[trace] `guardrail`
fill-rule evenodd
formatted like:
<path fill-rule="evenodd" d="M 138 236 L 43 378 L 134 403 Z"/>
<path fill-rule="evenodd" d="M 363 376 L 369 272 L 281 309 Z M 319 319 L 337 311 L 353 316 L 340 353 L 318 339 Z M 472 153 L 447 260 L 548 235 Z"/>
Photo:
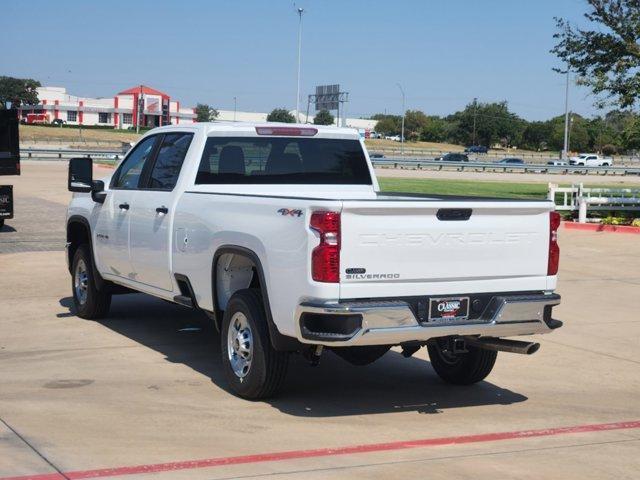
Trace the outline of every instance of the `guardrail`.
<path fill-rule="evenodd" d="M 413 148 L 405 146 L 404 151 L 404 156 L 410 158 L 420 158 L 431 159 L 442 156 L 448 153 L 463 153 L 479 162 L 483 159 L 492 160 L 498 160 L 506 158 L 520 158 L 531 163 L 545 163 L 548 161 L 556 161 L 560 158 L 552 152 L 538 152 L 506 151 L 490 151 L 484 154 L 470 152 L 465 152 L 461 149 L 457 150 L 440 150 L 420 148 Z M 387 155 L 390 157 L 400 157 L 402 149 L 399 147 L 380 146 L 368 144 L 367 146 L 369 153 L 378 153 Z M 614 163 L 629 165 L 640 165 L 640 156 L 624 155 L 617 155 L 612 156 Z"/>
<path fill-rule="evenodd" d="M 557 173 L 568 174 L 625 175 L 640 175 L 640 167 L 591 167 L 564 165 L 565 166 L 527 163 L 523 164 L 504 164 L 489 162 L 451 162 L 417 158 L 395 157 L 387 157 L 383 158 L 373 158 L 372 162 L 375 167 L 410 168 L 414 169 L 441 170 L 474 171 L 533 173 Z"/>
<path fill-rule="evenodd" d="M 589 188 L 583 186 L 583 184 L 575 184 L 570 187 L 560 187 L 556 184 L 548 183 L 548 199 L 556 203 L 556 210 L 563 211 L 578 211 L 578 219 L 579 223 L 587 223 L 588 211 L 640 211 L 640 189 L 623 189 Z"/>
<path fill-rule="evenodd" d="M 104 158 L 118 160 L 126 154 L 127 150 L 123 149 L 117 150 L 92 150 L 70 149 L 52 149 L 30 148 L 21 148 L 20 151 L 21 158 L 60 158 L 58 159 L 67 158 L 81 157 Z"/>
<path fill-rule="evenodd" d="M 565 165 L 565 166 L 529 163 L 521 164 L 505 164 L 489 162 L 457 162 L 437 161 L 432 159 L 399 157 L 371 158 L 374 167 L 383 167 L 437 170 L 447 170 L 487 172 L 550 173 L 570 174 L 623 175 L 640 175 L 640 167 L 629 167 L 625 166 L 619 167 L 589 167 Z M 113 150 L 50 149 L 30 148 L 21 148 L 20 153 L 22 158 L 58 158 L 89 157 L 101 159 L 118 160 L 126 154 L 127 149 Z"/>

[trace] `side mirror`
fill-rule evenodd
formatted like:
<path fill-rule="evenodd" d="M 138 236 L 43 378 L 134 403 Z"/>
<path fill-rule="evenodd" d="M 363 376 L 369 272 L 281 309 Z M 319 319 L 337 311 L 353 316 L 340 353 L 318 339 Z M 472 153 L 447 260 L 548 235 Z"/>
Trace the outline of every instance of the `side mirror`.
<path fill-rule="evenodd" d="M 92 175 L 93 163 L 91 158 L 73 158 L 69 160 L 68 183 L 68 190 L 72 192 L 81 192 L 88 193 L 93 191 L 93 180 Z"/>
<path fill-rule="evenodd" d="M 106 196 L 104 181 L 94 181 L 92 177 L 93 163 L 92 158 L 82 158 L 72 158 L 69 163 L 68 184 L 68 190 L 74 192 L 91 193 L 92 200 L 98 203 L 104 203 Z"/>

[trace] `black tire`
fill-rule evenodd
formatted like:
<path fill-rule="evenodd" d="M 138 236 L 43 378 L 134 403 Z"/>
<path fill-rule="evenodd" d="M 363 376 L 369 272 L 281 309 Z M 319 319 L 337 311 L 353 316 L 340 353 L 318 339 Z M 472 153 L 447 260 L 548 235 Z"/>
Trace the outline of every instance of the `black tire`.
<path fill-rule="evenodd" d="M 258 289 L 244 289 L 236 292 L 228 302 L 223 318 L 221 328 L 221 345 L 222 361 L 225 374 L 233 392 L 244 399 L 257 400 L 272 397 L 279 391 L 283 384 L 286 374 L 289 357 L 289 353 L 276 351 L 271 344 L 262 296 Z M 238 328 L 245 320 L 250 330 L 250 363 L 246 370 L 237 374 L 231 361 L 244 356 L 240 353 L 234 352 L 231 344 L 229 330 L 233 328 L 240 332 Z M 239 369 L 238 362 L 235 368 Z M 247 337 L 241 337 L 246 341 Z"/>
<path fill-rule="evenodd" d="M 431 363 L 435 371 L 445 382 L 457 385 L 468 385 L 479 382 L 486 378 L 492 370 L 497 357 L 497 352 L 468 345 L 466 347 L 467 353 L 453 353 L 448 350 L 449 339 L 444 338 L 442 339 L 437 339 L 427 346 Z"/>
<path fill-rule="evenodd" d="M 77 248 L 72 261 L 72 269 L 71 284 L 75 309 L 78 316 L 85 319 L 100 319 L 107 315 L 109 311 L 111 300 L 111 293 L 105 289 L 101 290 L 97 288 L 94 276 L 93 261 L 91 251 L 89 245 L 83 244 Z M 84 288 L 76 289 L 76 281 L 85 285 Z M 79 268 L 82 268 L 86 276 L 80 280 L 80 272 Z"/>
<path fill-rule="evenodd" d="M 350 347 L 334 348 L 333 352 L 344 360 L 353 365 L 358 366 L 363 366 L 371 364 L 380 358 L 389 351 L 390 346 L 382 345 L 376 345 L 372 346 L 362 346 Z"/>

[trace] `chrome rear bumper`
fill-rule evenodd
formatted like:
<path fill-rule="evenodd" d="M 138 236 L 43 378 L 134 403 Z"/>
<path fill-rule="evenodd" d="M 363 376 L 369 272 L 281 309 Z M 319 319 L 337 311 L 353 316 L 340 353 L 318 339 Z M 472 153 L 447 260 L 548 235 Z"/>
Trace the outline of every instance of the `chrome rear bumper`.
<path fill-rule="evenodd" d="M 329 346 L 394 345 L 412 341 L 425 341 L 431 338 L 455 335 L 501 337 L 547 333 L 563 324 L 551 318 L 551 307 L 560 304 L 560 296 L 555 293 L 528 295 L 498 295 L 492 298 L 491 302 L 479 317 L 473 320 L 440 322 L 420 322 L 408 302 L 395 300 L 374 302 L 305 302 L 299 305 L 296 314 L 299 341 L 311 344 L 321 344 Z M 315 326 L 320 325 L 323 318 L 330 319 L 331 325 L 353 325 L 348 330 L 337 333 L 329 331 L 331 326 L 321 331 L 311 331 L 308 320 L 313 317 Z"/>

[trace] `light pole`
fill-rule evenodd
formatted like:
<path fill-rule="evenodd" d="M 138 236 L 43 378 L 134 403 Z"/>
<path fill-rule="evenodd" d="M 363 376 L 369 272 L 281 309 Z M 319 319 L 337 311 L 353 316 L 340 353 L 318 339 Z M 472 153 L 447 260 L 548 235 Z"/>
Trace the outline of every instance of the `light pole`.
<path fill-rule="evenodd" d="M 402 113 L 401 136 L 401 155 L 404 156 L 404 152 L 405 124 L 405 115 L 406 111 L 405 106 L 405 94 L 404 90 L 400 84 L 400 83 L 395 84 L 397 85 L 401 92 L 402 96 Z"/>
<path fill-rule="evenodd" d="M 476 146 L 476 127 L 477 107 L 477 98 L 474 98 L 474 105 L 473 124 L 473 140 L 472 145 Z"/>
<path fill-rule="evenodd" d="M 299 109 L 300 87 L 301 63 L 301 50 L 302 28 L 302 16 L 304 12 L 304 8 L 297 8 L 297 12 L 299 16 L 298 42 L 298 54 L 297 77 L 297 82 L 296 105 L 296 114 L 297 122 L 300 123 Z"/>
<path fill-rule="evenodd" d="M 233 97 L 234 103 L 234 110 L 233 121 L 236 122 L 236 118 L 237 104 L 237 97 L 235 96 Z"/>
<path fill-rule="evenodd" d="M 566 76 L 565 97 L 565 114 L 564 137 L 564 143 L 563 148 L 562 157 L 565 161 L 568 157 L 569 147 L 569 68 L 567 68 Z"/>

